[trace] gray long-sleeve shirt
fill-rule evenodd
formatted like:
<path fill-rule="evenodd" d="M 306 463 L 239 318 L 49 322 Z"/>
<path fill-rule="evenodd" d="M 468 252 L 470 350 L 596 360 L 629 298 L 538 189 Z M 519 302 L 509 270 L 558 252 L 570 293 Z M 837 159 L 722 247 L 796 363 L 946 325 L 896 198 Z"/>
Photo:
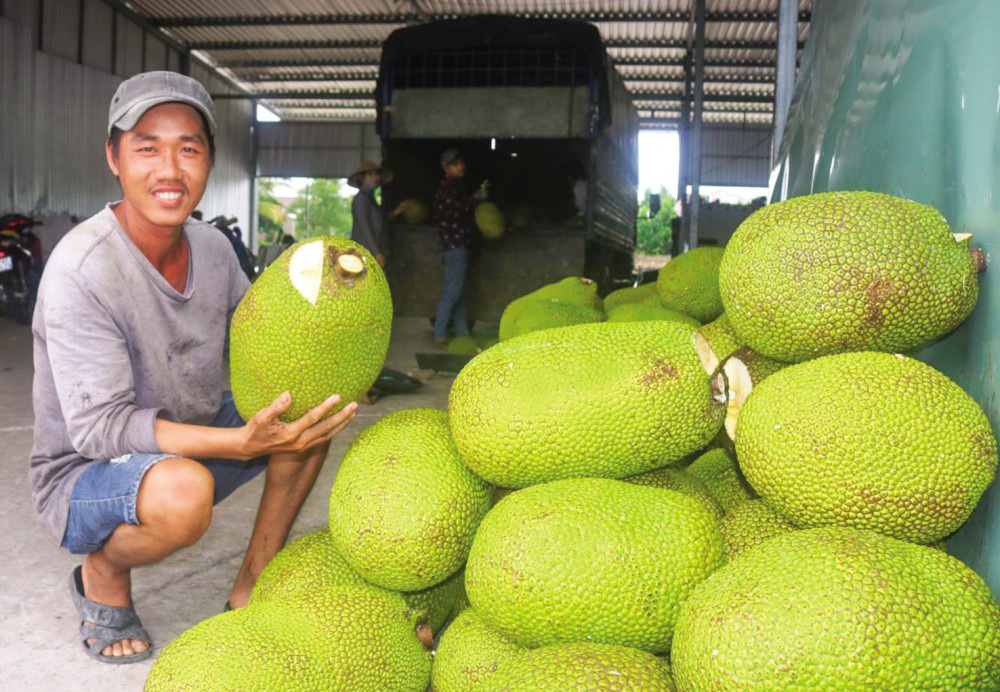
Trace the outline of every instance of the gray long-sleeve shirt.
<path fill-rule="evenodd" d="M 29 476 L 40 521 L 61 541 L 64 533 L 73 486 L 90 461 L 111 459 L 130 453 L 159 453 L 153 427 L 157 416 L 191 424 L 208 424 L 217 414 L 225 381 L 224 359 L 228 320 L 249 284 L 226 237 L 206 223 L 188 218 L 183 227 L 191 253 L 185 293 L 176 292 L 127 236 L 110 206 L 72 229 L 54 249 L 45 267 L 34 314 L 34 437 Z"/>
<path fill-rule="evenodd" d="M 382 208 L 375 199 L 373 187 L 364 186 L 355 196 L 352 201 L 352 224 L 351 239 L 365 247 L 372 255 L 387 254 L 388 247 L 385 216 Z"/>

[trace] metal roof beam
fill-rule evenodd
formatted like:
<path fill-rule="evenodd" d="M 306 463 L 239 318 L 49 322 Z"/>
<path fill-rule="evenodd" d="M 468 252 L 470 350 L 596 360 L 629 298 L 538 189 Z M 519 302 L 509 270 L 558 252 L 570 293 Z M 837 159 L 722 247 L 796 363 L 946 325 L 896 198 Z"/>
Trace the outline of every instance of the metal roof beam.
<path fill-rule="evenodd" d="M 236 74 L 241 81 L 251 83 L 312 82 L 369 82 L 377 80 L 378 72 L 369 72 L 284 74 Z M 774 78 L 770 76 L 750 75 L 743 76 L 737 75 L 707 75 L 704 79 L 705 83 L 728 84 L 774 84 Z M 684 73 L 677 74 L 651 75 L 622 75 L 623 81 L 641 83 L 684 83 Z"/>
<path fill-rule="evenodd" d="M 212 99 L 227 100 L 241 99 L 282 100 L 302 100 L 309 101 L 324 100 L 328 101 L 345 100 L 374 100 L 373 92 L 360 91 L 354 92 L 326 92 L 320 91 L 312 92 L 292 91 L 264 91 L 242 94 L 212 94 Z M 773 103 L 773 97 L 768 95 L 746 94 L 718 94 L 706 93 L 703 99 L 708 102 L 745 103 Z M 632 91 L 631 95 L 634 101 L 645 102 L 674 101 L 681 102 L 685 95 L 681 92 L 650 92 Z"/>
<path fill-rule="evenodd" d="M 392 24 L 413 24 L 466 17 L 471 15 L 446 14 L 442 15 L 425 15 L 409 13 L 368 14 L 352 14 L 241 15 L 174 16 L 152 20 L 155 25 L 164 28 L 219 27 L 276 26 L 355 25 Z M 618 22 L 638 23 L 643 22 L 689 22 L 689 12 L 616 12 L 612 11 L 570 12 L 527 12 L 501 13 L 517 17 L 539 19 L 563 19 L 605 23 Z M 772 23 L 777 21 L 777 13 L 773 12 L 713 12 L 707 14 L 706 21 L 712 23 L 739 22 L 757 22 Z M 811 21 L 811 12 L 799 12 L 799 22 Z"/>
<path fill-rule="evenodd" d="M 321 40 L 221 41 L 201 41 L 192 42 L 187 46 L 193 50 L 257 50 L 280 49 L 347 49 L 380 48 L 383 41 L 375 39 L 369 40 Z M 645 40 L 612 39 L 604 42 L 606 48 L 671 49 L 682 49 L 687 47 L 686 39 Z M 776 50 L 777 44 L 773 41 L 715 40 L 705 42 L 705 49 L 741 49 Z M 799 42 L 797 47 L 804 48 L 804 42 Z"/>
<path fill-rule="evenodd" d="M 218 67 L 233 69 L 254 69 L 312 67 L 346 67 L 350 68 L 379 67 L 379 60 L 377 56 L 371 60 L 345 59 L 316 59 L 266 60 L 255 59 L 243 60 L 221 60 L 216 63 Z M 616 65 L 624 66 L 663 67 L 673 66 L 680 67 L 684 65 L 684 58 L 657 59 L 620 57 L 613 59 Z M 775 62 L 764 60 L 716 60 L 706 59 L 706 68 L 775 68 Z"/>

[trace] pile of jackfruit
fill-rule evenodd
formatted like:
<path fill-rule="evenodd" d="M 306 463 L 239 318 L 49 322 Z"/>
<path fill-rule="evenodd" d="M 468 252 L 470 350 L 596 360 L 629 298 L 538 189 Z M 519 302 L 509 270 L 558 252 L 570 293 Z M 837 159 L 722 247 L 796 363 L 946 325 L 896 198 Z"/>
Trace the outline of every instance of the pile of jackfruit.
<path fill-rule="evenodd" d="M 654 284 L 615 292 L 601 301 L 593 283 L 572 277 L 513 302 L 505 313 L 500 342 L 477 355 L 455 379 L 446 411 L 411 409 L 389 414 L 360 434 L 347 450 L 330 495 L 330 526 L 289 544 L 261 574 L 248 607 L 201 622 L 168 646 L 151 671 L 146 689 L 499 690 L 1000 689 L 1000 606 L 981 576 L 947 551 L 946 540 L 968 520 L 997 472 L 997 442 L 984 411 L 954 382 L 913 353 L 957 328 L 975 308 L 983 256 L 931 207 L 876 193 L 842 191 L 799 198 L 762 208 L 741 226 L 725 249 L 693 249 L 668 263 Z"/>

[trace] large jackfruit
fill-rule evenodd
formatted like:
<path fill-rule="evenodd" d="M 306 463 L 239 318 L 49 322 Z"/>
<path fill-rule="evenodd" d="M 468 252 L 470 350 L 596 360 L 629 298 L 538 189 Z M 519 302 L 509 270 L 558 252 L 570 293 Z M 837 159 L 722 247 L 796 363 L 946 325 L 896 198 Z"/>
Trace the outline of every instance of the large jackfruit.
<path fill-rule="evenodd" d="M 465 610 L 450 624 L 442 637 L 436 650 L 432 672 L 432 692 L 472 692 L 502 665 L 527 650 L 490 626 L 473 607 Z"/>
<path fill-rule="evenodd" d="M 668 650 L 679 605 L 696 585 L 724 561 L 721 533 L 717 519 L 695 499 L 679 492 L 640 486 L 608 479 L 582 478 L 550 482 L 520 490 L 504 498 L 490 511 L 477 533 L 466 569 L 466 589 L 473 606 L 491 625 L 518 643 L 529 647 L 580 641 L 615 643 L 657 653 Z"/>
<path fill-rule="evenodd" d="M 759 498 L 752 498 L 742 502 L 720 521 L 726 556 L 731 559 L 775 536 L 799 529 L 782 516 L 764 500 Z"/>
<path fill-rule="evenodd" d="M 909 200 L 872 192 L 831 192 L 800 197 L 764 207 L 750 216 L 737 230 L 728 244 L 720 269 L 719 282 L 727 315 L 739 339 L 761 354 L 781 361 L 796 362 L 832 353 L 862 350 L 905 352 L 953 330 L 970 315 L 978 296 L 977 264 L 968 237 L 954 237 L 943 217 L 934 208 Z"/>
<path fill-rule="evenodd" d="M 465 561 L 479 523 L 490 508 L 493 489 L 466 466 L 452 441 L 446 412 L 429 409 L 409 409 L 388 414 L 358 436 L 345 453 L 330 495 L 330 532 L 339 551 L 365 579 L 385 588 L 412 591 L 433 586 L 458 571 Z"/>
<path fill-rule="evenodd" d="M 478 689 L 482 692 L 591 692 L 597 690 L 604 692 L 671 692 L 675 689 L 669 668 L 664 661 L 650 654 L 623 646 L 583 642 L 542 647 L 519 655 L 505 664 Z"/>
<path fill-rule="evenodd" d="M 723 255 L 723 249 L 716 247 L 698 247 L 683 253 L 672 259 L 660 270 L 657 282 L 661 302 L 665 307 L 683 312 L 703 323 L 711 322 L 722 314 L 723 307 L 719 291 L 719 268 Z"/>
<path fill-rule="evenodd" d="M 473 215 L 477 226 L 484 237 L 491 240 L 495 240 L 500 238 L 504 235 L 507 225 L 506 221 L 501 211 L 497 208 L 495 204 L 488 202 L 478 204 Z"/>
<path fill-rule="evenodd" d="M 744 476 L 735 458 L 726 449 L 714 448 L 703 453 L 686 468 L 686 473 L 702 482 L 726 514 L 732 511 L 742 502 L 758 496 Z"/>
<path fill-rule="evenodd" d="M 596 282 L 588 278 L 571 276 L 554 283 L 548 284 L 509 303 L 502 314 L 499 326 L 499 340 L 505 340 L 514 336 L 514 321 L 524 307 L 536 301 L 543 300 L 549 300 L 583 306 L 599 312 L 604 310 L 603 301 L 598 295 Z M 601 321 L 596 319 L 582 321 Z"/>
<path fill-rule="evenodd" d="M 587 476 L 624 477 L 668 465 L 706 445 L 720 429 L 726 410 L 724 376 L 709 377 L 701 362 L 700 349 L 707 348 L 689 327 L 666 321 L 587 324 L 529 334 L 500 343 L 474 358 L 457 376 L 449 396 L 449 415 L 453 436 L 463 459 L 478 475 L 501 487 L 515 488 L 555 479 Z"/>
<path fill-rule="evenodd" d="M 751 391 L 737 418 L 735 444 L 740 467 L 753 488 L 785 517 L 799 526 L 843 525 L 871 529 L 913 542 L 930 543 L 952 533 L 967 519 L 997 470 L 997 444 L 987 418 L 976 402 L 947 377 L 920 361 L 892 354 L 859 352 L 829 356 L 791 366 L 769 376 Z"/>
<path fill-rule="evenodd" d="M 679 690 L 1000 690 L 1000 607 L 983 580 L 960 561 L 936 550 L 870 532 L 840 526 L 787 532 L 741 554 L 698 585 L 682 607 L 671 651 L 673 673 Z"/>
<path fill-rule="evenodd" d="M 297 419 L 335 393 L 342 397 L 337 409 L 365 395 L 383 366 L 391 332 L 392 302 L 384 273 L 366 249 L 349 239 L 330 236 L 305 240 L 292 246 L 264 271 L 243 298 L 233 315 L 230 338 L 231 380 L 234 401 L 241 416 L 247 421 L 286 390 L 291 392 L 291 405 L 281 418 L 285 422 Z"/>
<path fill-rule="evenodd" d="M 605 321 L 606 317 L 605 313 L 587 306 L 555 300 L 542 299 L 533 301 L 521 307 L 516 313 L 513 320 L 509 321 L 504 331 L 504 338 L 511 338 L 532 332 L 586 323 L 601 322 Z"/>
<path fill-rule="evenodd" d="M 659 291 L 656 282 L 651 282 L 635 287 L 630 286 L 613 291 L 604 298 L 604 309 L 609 312 L 616 307 L 633 303 L 645 302 L 649 299 L 654 299 L 659 301 Z"/>
<path fill-rule="evenodd" d="M 696 329 L 701 326 L 697 320 L 681 312 L 664 307 L 658 298 L 654 297 L 653 299 L 640 302 L 620 304 L 607 312 L 607 320 L 611 322 L 623 322 L 657 320 L 663 320 L 674 321 Z"/>
<path fill-rule="evenodd" d="M 645 486 L 677 491 L 688 495 L 699 501 L 705 509 L 718 519 L 722 519 L 724 512 L 712 493 L 703 481 L 679 468 L 667 467 L 624 478 L 622 480 L 629 483 Z"/>

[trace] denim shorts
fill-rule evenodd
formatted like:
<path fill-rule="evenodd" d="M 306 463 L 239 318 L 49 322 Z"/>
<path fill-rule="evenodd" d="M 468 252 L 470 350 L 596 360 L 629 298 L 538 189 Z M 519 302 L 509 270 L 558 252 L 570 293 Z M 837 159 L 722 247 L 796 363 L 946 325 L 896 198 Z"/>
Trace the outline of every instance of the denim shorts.
<path fill-rule="evenodd" d="M 179 455 L 135 453 L 129 454 L 106 461 L 92 461 L 75 482 L 70 502 L 67 525 L 61 545 L 73 554 L 86 554 L 98 550 L 120 524 L 138 525 L 137 502 L 139 488 L 146 471 L 158 462 Z M 198 459 L 213 475 L 215 483 L 214 504 L 218 504 L 239 487 L 254 478 L 266 468 L 268 456 L 246 461 L 227 459 Z M 245 422 L 239 417 L 230 392 L 224 392 L 220 410 L 210 427 L 230 428 L 242 426 Z"/>

